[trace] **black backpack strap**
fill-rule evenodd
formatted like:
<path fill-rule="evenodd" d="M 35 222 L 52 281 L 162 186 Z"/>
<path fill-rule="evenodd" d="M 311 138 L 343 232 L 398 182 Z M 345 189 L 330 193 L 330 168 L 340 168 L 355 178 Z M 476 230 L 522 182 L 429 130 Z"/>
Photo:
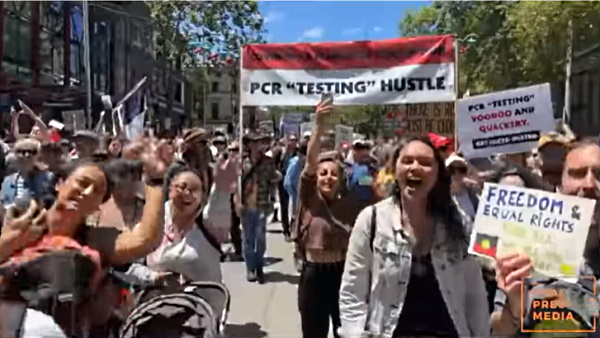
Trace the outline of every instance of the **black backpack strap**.
<path fill-rule="evenodd" d="M 217 240 L 208 230 L 205 226 L 203 220 L 203 213 L 202 211 L 196 220 L 196 222 L 197 226 L 200 230 L 206 239 L 211 245 L 213 247 L 218 251 L 221 257 L 221 261 L 224 261 L 225 257 L 226 257 L 223 251 L 222 251 L 220 243 Z"/>
<path fill-rule="evenodd" d="M 376 220 L 376 207 L 374 206 L 372 206 L 371 220 L 370 223 L 370 246 L 372 253 L 373 251 L 373 247 L 374 241 L 376 234 L 377 225 Z"/>
<path fill-rule="evenodd" d="M 21 337 L 23 332 L 24 321 L 27 309 L 27 304 L 24 302 L 18 302 L 0 301 L 0 311 L 2 315 L 0 319 L 0 333 L 3 335 L 14 335 L 14 337 Z"/>

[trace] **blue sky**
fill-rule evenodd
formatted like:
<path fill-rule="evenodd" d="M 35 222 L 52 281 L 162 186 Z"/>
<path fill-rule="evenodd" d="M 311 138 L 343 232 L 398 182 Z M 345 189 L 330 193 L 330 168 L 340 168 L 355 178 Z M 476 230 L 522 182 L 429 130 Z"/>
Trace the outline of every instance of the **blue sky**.
<path fill-rule="evenodd" d="M 285 43 L 302 42 L 334 41 L 367 40 L 394 38 L 399 36 L 398 23 L 406 11 L 418 9 L 428 4 L 428 1 L 326 1 L 259 1 L 259 8 L 264 18 L 268 33 L 266 37 L 267 42 Z"/>

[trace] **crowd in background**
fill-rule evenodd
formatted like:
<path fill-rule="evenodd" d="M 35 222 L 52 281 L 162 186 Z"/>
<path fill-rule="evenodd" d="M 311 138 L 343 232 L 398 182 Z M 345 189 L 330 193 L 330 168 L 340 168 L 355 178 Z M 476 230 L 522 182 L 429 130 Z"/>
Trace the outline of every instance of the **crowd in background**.
<path fill-rule="evenodd" d="M 226 259 L 245 262 L 247 281 L 265 283 L 266 226 L 268 222 L 281 221 L 284 240 L 293 244 L 299 273 L 298 301 L 303 337 L 327 337 L 330 326 L 337 337 L 360 337 L 364 332 L 383 337 L 418 336 L 449 336 L 482 337 L 493 334 L 512 335 L 519 329 L 520 282 L 534 269 L 531 258 L 521 253 L 506 254 L 491 262 L 466 254 L 483 184 L 490 182 L 600 199 L 600 147 L 595 141 L 577 140 L 568 133 L 557 132 L 542 136 L 535 152 L 468 160 L 455 151 L 454 140 L 433 134 L 411 137 L 359 139 L 324 150 L 328 135 L 326 119 L 333 109 L 329 101 L 317 105 L 315 126 L 312 132 L 275 139 L 272 135 L 249 131 L 242 138 L 242 144 L 229 135 L 195 128 L 169 138 L 150 134 L 133 139 L 82 131 L 68 137 L 61 136 L 61 126 L 47 126 L 33 114 L 36 125 L 26 138 L 13 131 L 13 144 L 2 143 L 0 154 L 1 200 L 4 221 L 0 238 L 0 260 L 6 266 L 22 264 L 49 251 L 75 247 L 95 263 L 93 277 L 94 299 L 77 315 L 87 319 L 92 332 L 103 336 L 115 309 L 131 308 L 131 298 L 121 296 L 123 287 L 115 279 L 138 287 L 195 281 L 223 282 L 220 263 Z M 596 214 L 582 263 L 581 275 L 600 276 L 600 239 Z M 40 311 L 29 307 L 24 316 L 24 331 L 67 332 L 63 324 Z M 228 241 L 234 251 L 225 256 L 222 247 Z M 12 299 L 7 289 L 3 299 Z"/>

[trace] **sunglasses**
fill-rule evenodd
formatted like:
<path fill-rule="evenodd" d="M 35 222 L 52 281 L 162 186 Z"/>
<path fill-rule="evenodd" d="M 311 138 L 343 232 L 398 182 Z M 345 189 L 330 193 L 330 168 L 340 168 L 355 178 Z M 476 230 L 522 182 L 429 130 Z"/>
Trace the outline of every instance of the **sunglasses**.
<path fill-rule="evenodd" d="M 15 150 L 15 152 L 17 155 L 24 156 L 35 156 L 39 153 L 38 152 L 37 150 L 23 149 L 19 149 Z"/>

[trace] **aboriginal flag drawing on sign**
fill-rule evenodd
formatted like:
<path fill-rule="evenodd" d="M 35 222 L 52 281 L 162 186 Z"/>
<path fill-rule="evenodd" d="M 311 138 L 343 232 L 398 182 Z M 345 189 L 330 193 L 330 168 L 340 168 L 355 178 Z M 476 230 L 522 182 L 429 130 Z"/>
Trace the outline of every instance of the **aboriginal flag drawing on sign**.
<path fill-rule="evenodd" d="M 498 241 L 498 237 L 494 236 L 490 236 L 482 233 L 477 233 L 476 235 L 475 242 L 473 247 L 473 251 L 477 253 L 495 258 L 496 256 Z"/>

